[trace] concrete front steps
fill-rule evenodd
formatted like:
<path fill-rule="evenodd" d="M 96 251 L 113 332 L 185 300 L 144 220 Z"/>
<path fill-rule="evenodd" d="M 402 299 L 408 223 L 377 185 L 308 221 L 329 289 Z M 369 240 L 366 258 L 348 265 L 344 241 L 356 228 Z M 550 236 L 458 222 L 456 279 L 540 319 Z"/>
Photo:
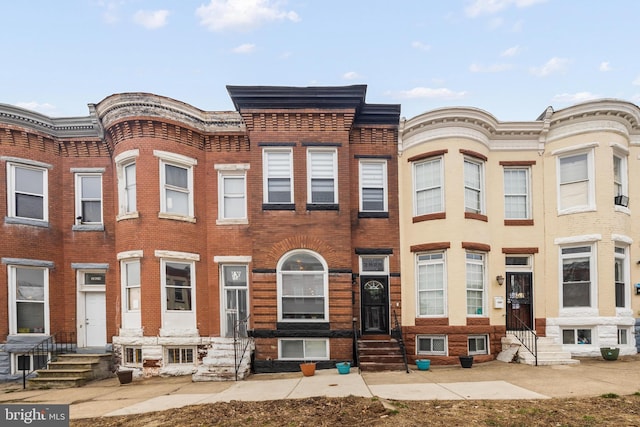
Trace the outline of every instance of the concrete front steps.
<path fill-rule="evenodd" d="M 36 371 L 36 376 L 28 379 L 28 388 L 34 389 L 51 388 L 68 388 L 81 386 L 88 382 L 93 380 L 107 378 L 112 376 L 113 359 L 112 354 L 77 354 L 72 353 L 57 355 L 56 360 L 48 363 L 47 369 L 41 369 Z"/>
<path fill-rule="evenodd" d="M 552 338 L 546 337 L 538 337 L 537 348 L 538 359 L 537 363 L 539 366 L 546 365 L 566 365 L 579 364 L 580 361 L 571 357 L 571 353 L 563 350 L 562 345 L 555 342 Z M 508 334 L 502 338 L 502 345 L 503 353 L 511 353 L 515 355 L 515 361 L 522 364 L 535 365 L 535 356 L 525 348 L 515 336 Z"/>
<path fill-rule="evenodd" d="M 196 382 L 201 381 L 236 381 L 234 339 L 232 338 L 214 338 L 211 345 L 207 350 L 207 355 L 202 359 L 202 363 L 198 366 L 197 370 L 192 376 L 192 381 Z M 251 358 L 255 348 L 253 340 L 251 340 L 240 364 L 237 376 L 237 380 L 243 380 L 250 374 L 251 366 Z"/>
<path fill-rule="evenodd" d="M 402 353 L 396 339 L 394 339 L 387 335 L 374 336 L 362 336 L 358 341 L 358 351 L 359 367 L 361 371 L 366 372 L 393 371 L 404 371 L 406 368 L 404 362 Z"/>

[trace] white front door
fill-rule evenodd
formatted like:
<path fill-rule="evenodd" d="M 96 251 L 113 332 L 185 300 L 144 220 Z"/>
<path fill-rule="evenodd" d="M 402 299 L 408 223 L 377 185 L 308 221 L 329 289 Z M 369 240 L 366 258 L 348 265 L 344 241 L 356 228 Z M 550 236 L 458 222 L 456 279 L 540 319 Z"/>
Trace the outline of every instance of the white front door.
<path fill-rule="evenodd" d="M 85 345 L 88 347 L 98 347 L 106 345 L 106 315 L 105 292 L 84 292 L 85 300 Z"/>

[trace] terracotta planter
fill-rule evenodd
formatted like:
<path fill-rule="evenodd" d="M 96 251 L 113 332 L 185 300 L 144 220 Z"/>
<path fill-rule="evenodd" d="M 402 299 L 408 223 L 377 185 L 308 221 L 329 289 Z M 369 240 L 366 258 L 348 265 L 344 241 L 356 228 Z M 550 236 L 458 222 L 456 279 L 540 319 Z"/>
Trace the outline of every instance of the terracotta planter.
<path fill-rule="evenodd" d="M 120 384 L 128 384 L 132 382 L 133 375 L 133 371 L 131 370 L 120 370 L 116 372 L 116 373 L 119 380 Z"/>
<path fill-rule="evenodd" d="M 304 377 L 305 376 L 313 376 L 315 373 L 316 367 L 316 363 L 302 363 L 299 365 Z"/>

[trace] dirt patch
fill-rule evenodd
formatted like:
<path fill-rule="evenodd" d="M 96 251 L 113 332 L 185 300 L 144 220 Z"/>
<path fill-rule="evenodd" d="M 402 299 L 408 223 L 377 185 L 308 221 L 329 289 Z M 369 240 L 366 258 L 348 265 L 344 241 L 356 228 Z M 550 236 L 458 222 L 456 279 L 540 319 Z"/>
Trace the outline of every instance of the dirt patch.
<path fill-rule="evenodd" d="M 371 426 L 462 426 L 640 426 L 640 393 L 628 396 L 619 396 L 612 394 L 588 398 L 525 400 L 441 401 L 382 401 L 378 398 L 347 397 L 341 398 L 318 397 L 314 398 L 256 402 L 232 401 L 233 402 L 190 406 L 171 410 L 126 416 L 71 420 L 70 425 L 76 427 L 109 427 L 116 426 L 139 427 L 168 426 Z"/>

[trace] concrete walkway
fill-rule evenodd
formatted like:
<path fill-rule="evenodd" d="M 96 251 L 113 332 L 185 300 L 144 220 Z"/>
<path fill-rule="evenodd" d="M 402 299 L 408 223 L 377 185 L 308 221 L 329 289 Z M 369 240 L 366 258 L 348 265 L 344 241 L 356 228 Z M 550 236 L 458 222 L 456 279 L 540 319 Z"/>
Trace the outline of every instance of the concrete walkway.
<path fill-rule="evenodd" d="M 568 366 L 542 366 L 538 367 L 494 361 L 475 365 L 469 370 L 455 366 L 432 366 L 430 370 L 405 372 L 359 373 L 354 368 L 348 375 L 339 375 L 335 369 L 317 371 L 314 377 L 304 377 L 299 373 L 264 374 L 252 375 L 248 380 L 237 382 L 192 382 L 190 377 L 181 377 L 138 379 L 127 385 L 120 385 L 116 378 L 92 382 L 81 388 L 40 390 L 22 390 L 21 384 L 9 383 L 0 386 L 0 403 L 69 404 L 71 419 L 123 415 L 163 410 L 183 406 L 236 400 L 251 401 L 291 399 L 319 396 L 335 397 L 350 396 L 377 397 L 390 400 L 541 399 L 558 397 L 596 396 L 607 393 L 626 395 L 640 391 L 640 357 L 635 356 L 613 361 L 605 361 L 601 359 L 585 359 L 581 364 Z"/>

